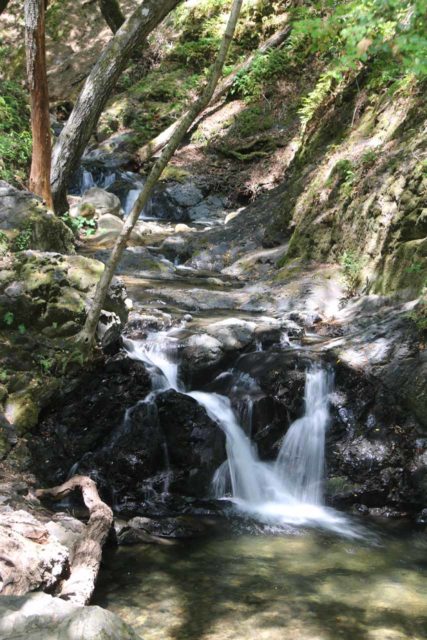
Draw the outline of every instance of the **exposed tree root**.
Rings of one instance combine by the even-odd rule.
[[[84,533],[74,547],[70,564],[70,577],[63,582],[59,595],[61,598],[83,605],[88,603],[93,593],[102,555],[102,548],[110,530],[113,520],[112,510],[100,499],[95,482],[87,476],[75,476],[62,485],[49,489],[41,489],[35,492],[38,498],[50,497],[56,500],[61,499],[76,489],[81,489],[84,502],[90,513],[90,517]]]

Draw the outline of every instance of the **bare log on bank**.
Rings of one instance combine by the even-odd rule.
[[[95,482],[87,476],[75,476],[61,485],[53,488],[37,490],[36,495],[39,499],[48,497],[59,501],[76,489],[80,489],[85,504],[89,511],[90,516],[85,528],[84,534],[78,539],[73,550],[70,565],[70,576],[62,583],[59,597],[83,605],[88,603],[93,593],[102,555],[102,548],[108,536],[113,520],[112,510],[100,499]]]

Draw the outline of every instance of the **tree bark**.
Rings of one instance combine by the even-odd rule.
[[[9,2],[9,0],[0,0],[0,14],[5,10]]]
[[[87,78],[68,121],[61,133],[53,151],[51,181],[55,212],[59,214],[67,211],[66,190],[71,177],[78,165],[102,111],[133,50],[140,45],[149,34],[181,0],[143,0],[111,40],[103,52]]]
[[[107,293],[109,285],[126,244],[143,208],[147,202],[157,181],[191,125],[200,113],[204,110],[211,100],[220,77],[233,36],[240,13],[243,0],[233,0],[231,11],[216,60],[212,68],[206,85],[192,106],[181,120],[169,142],[165,147],[160,157],[154,165],[148,176],[143,189],[139,195],[117,239],[108,262],[98,282],[93,301],[84,326],[78,338],[82,349],[87,351],[92,347],[95,337],[95,333],[99,318]]]
[[[250,56],[242,63],[238,66],[232,74],[222,81],[215,91],[210,104],[212,105],[219,101],[231,88],[238,74],[249,70],[256,56],[267,52],[272,49],[280,46],[287,38],[291,31],[291,26],[287,26],[286,28],[278,32],[272,36],[258,48],[256,52]],[[138,152],[138,157],[141,162],[145,162],[164,147],[177,129],[180,123],[185,118],[186,114],[185,112],[178,120],[141,148]],[[203,115],[195,122],[196,126],[203,119]]]
[[[46,67],[45,48],[45,0],[25,0],[24,10],[25,14],[25,34],[28,84],[31,98],[31,121],[33,148],[29,185],[30,190],[44,199],[48,207],[52,209],[53,203],[50,182],[51,154],[49,100]]]
[[[101,12],[105,20],[113,33],[116,33],[125,21],[125,18],[121,10],[118,0],[99,0],[99,4]]]
[[[90,517],[83,536],[79,539],[74,548],[71,560],[70,577],[62,583],[59,596],[64,599],[69,600],[77,604],[85,605],[89,602],[93,592],[102,556],[102,548],[110,530],[113,520],[113,514],[110,508],[100,499],[95,482],[87,476],[75,476],[61,485],[51,489],[43,489],[36,491],[37,498],[50,497],[58,500],[64,497],[77,488],[81,489],[84,502],[90,513]]]

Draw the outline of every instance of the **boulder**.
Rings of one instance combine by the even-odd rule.
[[[23,323],[26,329],[34,326],[39,329],[50,328],[55,335],[69,335],[68,323],[72,322],[78,331],[85,317],[88,299],[96,284],[104,268],[103,264],[95,260],[76,255],[68,256],[49,252],[25,251],[18,254],[7,263],[8,269],[3,272],[4,278],[0,283],[0,315],[11,314],[11,328],[16,328]],[[106,309],[117,313],[124,318],[128,315],[124,302],[126,296],[123,286],[118,280],[114,279],[109,291]]]
[[[41,200],[28,191],[21,191],[3,181],[0,181],[0,231],[4,232],[8,238],[10,248],[15,251],[31,249],[43,251],[54,251],[67,254],[74,253],[74,235],[62,220],[44,207]]]
[[[194,334],[183,341],[181,351],[181,359],[183,368],[189,370],[193,374],[212,367],[218,365],[224,356],[224,345],[217,338],[207,334]]]
[[[223,349],[226,351],[240,350],[247,346],[253,341],[257,323],[236,318],[229,318],[209,325],[206,331],[209,335],[213,337],[221,343]]]
[[[13,510],[9,507],[3,507],[0,511],[0,544],[2,551],[0,561],[0,592],[2,596],[9,595],[23,595],[31,590],[52,588],[56,585],[68,567],[69,550],[50,534],[45,525],[25,510]]]
[[[121,204],[119,199],[116,195],[98,187],[92,187],[84,193],[78,205],[73,212],[78,215],[85,215],[84,212],[90,210],[91,207],[95,212],[94,217],[97,219],[105,215],[112,215],[120,218],[123,217],[123,213],[121,209]]]
[[[199,204],[203,199],[203,193],[194,183],[190,182],[182,184],[177,183],[165,190],[169,198],[179,207],[193,207]]]
[[[116,615],[97,606],[83,607],[49,595],[44,593],[33,593],[23,596],[5,596],[0,599],[0,637],[4,640],[19,640],[25,638],[33,640],[106,640],[140,640],[138,635]]]

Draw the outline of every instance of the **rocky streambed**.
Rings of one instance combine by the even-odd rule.
[[[64,574],[72,545],[72,532],[81,526],[73,515],[83,514],[80,503],[64,501],[56,515],[43,509],[31,490],[34,484],[56,485],[76,473],[91,475],[115,515],[115,541],[122,545],[146,542],[161,544],[154,563],[186,562],[179,549],[162,557],[162,542],[172,543],[182,539],[207,539],[229,532],[231,538],[211,543],[214,556],[220,548],[233,549],[235,532],[268,533],[270,525],[253,518],[237,517],[234,503],[216,499],[211,480],[227,459],[227,438],[213,415],[190,393],[194,391],[226,396],[263,464],[274,463],[290,425],[303,415],[307,371],[315,365],[329,371],[335,382],[328,399],[329,417],[326,435],[326,476],[324,484],[326,504],[361,518],[365,516],[403,518],[422,527],[426,519],[427,447],[425,415],[425,355],[410,317],[416,303],[366,295],[349,301],[337,266],[295,261],[281,268],[287,242],[272,248],[263,247],[259,220],[266,212],[252,208],[225,212],[221,215],[195,220],[187,212],[185,220],[142,220],[123,258],[100,329],[103,354],[82,373],[77,364],[68,374],[66,385],[54,385],[41,404],[31,397],[37,410],[29,411],[23,375],[8,389],[7,406],[27,407],[6,437],[4,460],[10,476],[4,477],[2,507],[8,521],[14,512],[24,513],[25,526],[56,546],[37,565],[41,568],[28,589],[53,589]],[[34,249],[17,255],[21,265],[5,284],[2,300],[14,301],[17,317],[26,317],[35,299],[47,300],[33,315],[49,350],[59,349],[60,329],[68,323],[67,333],[78,327],[100,263],[108,258],[112,242],[121,228],[120,209],[130,192],[115,199],[91,186],[95,212],[104,203],[118,211],[97,213],[97,230],[71,259]],[[155,396],[146,402],[156,384],[156,362],[152,356],[160,351],[176,369],[177,384],[164,388],[157,384]],[[172,184],[172,198],[194,197],[183,209],[212,205],[212,197],[196,185]],[[104,578],[98,602],[110,605],[146,635],[148,629],[111,600]],[[150,365],[133,356],[129,344],[154,344]],[[28,354],[37,342],[30,331],[22,339]],[[275,533],[285,536],[302,532],[282,525]],[[253,584],[248,586],[241,598],[253,597]],[[259,596],[260,609],[266,614],[265,594]],[[266,570],[263,562],[249,571]],[[162,625],[161,618],[152,618],[150,624]],[[60,323],[52,314],[61,312]],[[25,271],[30,262],[30,281]]]

